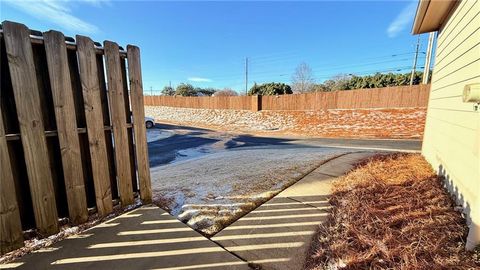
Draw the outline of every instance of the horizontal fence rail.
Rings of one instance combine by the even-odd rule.
[[[103,47],[98,46],[89,37],[77,36],[73,42],[60,32],[50,31],[32,36],[28,28],[21,24],[5,21],[0,34],[1,72],[0,109],[0,254],[5,253],[23,245],[23,230],[36,229],[43,237],[59,231],[59,219],[67,218],[73,224],[83,223],[94,210],[101,216],[112,213],[114,204],[120,203],[122,207],[132,204],[137,194],[145,202],[151,202],[151,192],[144,116],[143,91],[141,79],[139,48],[129,45],[125,51],[113,42],[105,41]]]
[[[430,85],[416,85],[412,86],[405,86],[365,89],[350,90],[330,92],[320,92],[301,94],[282,95],[274,96],[266,96],[200,97],[158,96],[145,96],[145,105],[154,106],[161,106],[206,109],[218,109],[251,110],[255,111],[262,110],[300,110],[349,109],[372,108],[395,108],[418,107],[427,107]]]

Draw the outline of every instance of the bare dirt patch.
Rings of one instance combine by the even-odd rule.
[[[480,265],[478,255],[464,250],[466,237],[468,230],[465,219],[460,211],[456,211],[455,204],[443,187],[442,180],[438,178],[428,163],[418,154],[397,154],[385,156],[377,156],[361,164],[354,170],[333,183],[333,194],[329,202],[333,205],[331,216],[328,222],[320,226],[318,235],[314,240],[311,251],[307,258],[306,269],[455,269],[478,269]]]

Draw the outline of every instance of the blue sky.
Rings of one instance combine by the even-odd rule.
[[[1,20],[11,20],[26,24],[29,28],[42,31],[53,29],[62,31],[66,35],[73,36],[78,33],[92,37],[95,41],[112,40],[123,46],[134,44],[141,48],[144,89],[148,92],[152,89],[161,89],[171,81],[174,86],[184,82],[203,87],[232,88],[240,92],[245,88],[244,73],[245,57],[249,57],[249,84],[275,81],[289,83],[297,65],[304,62],[312,67],[316,81],[321,82],[337,74],[355,74],[362,75],[376,72],[395,71],[408,72],[413,60],[416,38],[410,34],[417,1],[325,1],[295,2],[273,1],[256,2],[246,1],[240,2],[226,1],[204,2],[134,1],[66,0],[25,1],[17,0],[1,0]],[[425,51],[428,35],[421,35],[421,51]],[[423,66],[424,54],[420,54],[419,66]]]

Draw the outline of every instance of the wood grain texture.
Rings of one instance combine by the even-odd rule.
[[[76,35],[77,47],[77,52],[84,103],[87,131],[90,148],[90,154],[94,184],[96,202],[98,213],[102,216],[112,212],[113,207],[111,189],[109,177],[109,171],[104,129],[102,108],[95,50],[93,41],[90,38]]]
[[[130,85],[130,93],[133,119],[135,143],[135,149],[139,182],[140,196],[143,202],[150,203],[152,199],[152,194],[150,173],[147,143],[146,136],[146,130],[144,122],[144,118],[145,114],[144,110],[143,91],[140,56],[140,52],[139,47],[128,45],[127,50],[128,69]]]
[[[22,144],[24,152],[36,224],[38,229],[42,234],[47,235],[58,232],[58,217],[52,180],[52,173],[50,168],[48,151],[46,142],[44,126],[40,104],[40,99],[33,57],[32,47],[30,42],[29,31],[24,25],[10,22],[2,22],[8,60],[21,134]]]
[[[125,98],[124,96],[122,74],[121,70],[119,48],[117,44],[109,41],[105,41],[104,46],[106,69],[110,104],[110,108],[114,138],[115,150],[115,159],[118,185],[121,203],[125,206],[133,203],[133,199],[130,158],[128,144],[128,138],[126,122]]]
[[[80,150],[79,137],[77,131],[77,124],[72,86],[70,75],[65,38],[62,33],[55,31],[50,31],[43,34],[48,66],[49,75],[54,105],[58,136],[61,152],[62,162],[66,192],[69,216],[71,221],[76,224],[82,223],[86,221],[88,216],[84,180]]]
[[[8,150],[3,120],[2,112],[0,106],[0,188],[0,255],[23,246],[23,236],[19,210],[16,196],[14,178],[12,172],[11,162]],[[0,97],[2,96],[1,89],[0,90]]]

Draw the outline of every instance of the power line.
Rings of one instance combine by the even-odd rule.
[[[414,74],[415,72],[417,62],[419,46],[420,44],[420,35],[418,35],[415,54],[413,65],[412,72],[411,71],[410,85],[413,85]]]
[[[410,66],[398,66],[393,68],[385,69],[373,69],[360,71],[352,75],[361,76],[378,73],[393,72],[399,72],[403,70],[408,70],[412,67]],[[257,80],[282,77],[286,76],[288,74],[274,74],[276,75],[268,76],[264,76],[266,75],[260,76],[253,77]],[[315,78],[320,79],[328,79],[333,77],[338,74],[332,73],[330,74],[326,74],[319,76],[315,76]]]
[[[246,57],[245,60],[245,94],[249,93],[248,92],[248,57]]]
[[[391,63],[405,61],[410,60],[410,58],[403,58],[401,59],[391,59],[383,61],[371,62],[366,63],[350,64],[330,65],[324,64],[319,70],[318,66],[312,68],[317,71],[333,70],[337,70],[350,67],[360,67],[373,65],[387,63]],[[234,78],[239,76],[237,72],[237,74],[229,74],[221,76],[214,76],[210,78],[214,79]],[[288,73],[292,71],[285,71],[263,71],[252,73],[253,74],[275,74],[280,72],[283,73]],[[413,54],[411,53],[401,53],[389,55],[390,57],[394,57],[402,55]],[[258,65],[253,62],[253,67],[258,67]],[[369,58],[372,59],[378,59],[382,57]],[[249,64],[253,61],[249,58]]]
[[[340,67],[339,66],[335,67],[331,67],[323,68],[319,70],[314,68],[316,74],[322,73],[325,71],[332,71],[350,68],[353,67],[359,68],[366,67],[379,64],[392,63],[400,63],[411,60],[408,58],[404,58],[402,59],[393,59],[391,60],[374,62],[344,66]],[[250,58],[248,59],[249,65],[249,73],[250,77],[254,77],[256,78],[260,76],[262,77],[269,76],[277,76],[281,73],[284,77],[292,72],[289,70],[282,69],[274,71],[275,70],[268,70],[256,72],[252,72],[252,69],[250,63]],[[218,81],[227,80],[231,78],[236,78],[240,77],[238,73],[237,75],[222,76],[214,77],[209,77]],[[423,58],[422,56],[418,59]],[[337,73],[339,72],[334,72]]]

